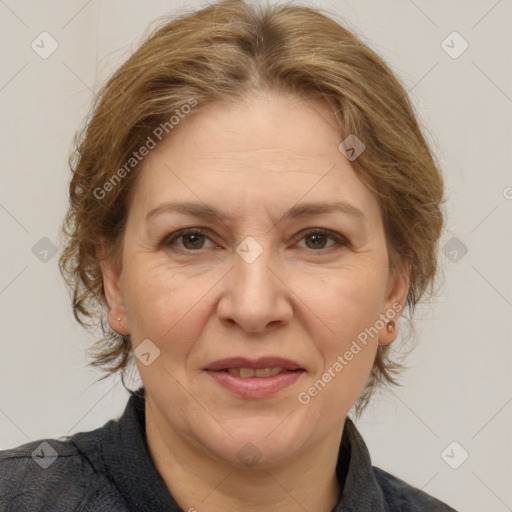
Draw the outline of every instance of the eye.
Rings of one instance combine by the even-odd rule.
[[[198,228],[191,228],[189,229],[181,230],[164,239],[162,245],[166,247],[175,246],[178,250],[191,251],[203,249],[205,241],[210,239],[204,234],[202,229]],[[176,242],[182,238],[182,244],[176,244]]]
[[[301,240],[310,240],[310,243],[306,242],[306,248],[314,250],[329,249],[335,246],[348,246],[348,241],[344,237],[336,233],[326,230],[318,228],[314,228],[302,233],[302,237]],[[328,239],[330,239],[335,242],[326,248],[325,245]]]
[[[187,252],[191,252],[207,248],[204,243],[208,240],[211,241],[204,233],[201,228],[188,228],[174,233],[163,240],[161,244],[162,247],[169,247],[179,251]],[[331,231],[319,228],[313,228],[301,233],[300,241],[306,240],[306,249],[310,249],[316,252],[323,249],[330,249],[337,246],[341,247],[350,245],[346,238],[339,234]],[[332,241],[331,245],[325,247],[329,239]],[[212,243],[215,248],[216,246]]]

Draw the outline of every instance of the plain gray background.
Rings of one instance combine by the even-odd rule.
[[[512,117],[511,50],[512,0],[456,0],[321,1],[301,2],[329,10],[387,60],[405,84],[442,165],[446,181],[448,223],[442,240],[441,263],[444,274],[438,297],[418,310],[417,347],[409,358],[410,369],[404,376],[405,387],[383,393],[357,424],[366,441],[375,464],[463,511],[512,511],[512,426],[511,343],[512,283],[512,185],[510,145]],[[0,227],[2,235],[0,277],[0,450],[30,441],[94,429],[122,412],[128,395],[117,378],[95,383],[99,375],[87,367],[84,349],[95,339],[74,322],[69,299],[51,247],[61,248],[59,229],[67,206],[68,157],[74,132],[81,124],[100,83],[135,49],[151,20],[187,7],[205,6],[205,1],[70,0],[45,2],[0,0],[0,67],[1,149]],[[30,46],[45,38],[45,50],[51,49],[51,40],[41,32],[48,32],[59,48],[44,59]]]

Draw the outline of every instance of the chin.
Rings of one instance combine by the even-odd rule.
[[[287,419],[272,417],[233,420],[220,426],[214,422],[216,427],[201,429],[201,432],[195,432],[196,437],[202,446],[206,448],[215,457],[220,459],[229,465],[241,468],[264,469],[277,466],[285,463],[300,451],[314,436],[314,431],[309,433],[307,427],[302,419],[291,421],[291,414]],[[208,423],[202,423],[204,427]]]

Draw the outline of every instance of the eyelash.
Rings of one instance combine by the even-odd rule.
[[[335,241],[337,243],[331,247],[318,249],[308,249],[313,252],[318,252],[341,248],[342,247],[349,247],[350,245],[349,241],[343,236],[329,230],[321,228],[311,228],[301,233],[300,241],[308,236],[316,234],[323,235]],[[166,247],[171,247],[175,241],[183,237],[195,234],[202,235],[209,239],[209,238],[201,228],[189,228],[180,230],[168,236],[162,241],[161,246]],[[202,250],[202,248],[194,250],[190,249],[174,248],[174,250],[187,253],[198,252]]]

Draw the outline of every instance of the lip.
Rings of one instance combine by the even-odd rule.
[[[224,371],[207,371],[206,373],[212,377],[217,382],[230,392],[235,394],[244,398],[264,398],[275,394],[283,389],[292,385],[305,373],[304,369],[303,370],[290,371],[278,374],[274,376],[259,378],[261,377],[252,377],[244,378],[230,374]]]
[[[264,398],[273,395],[286,388],[292,385],[305,373],[305,369],[301,367],[299,363],[292,360],[271,356],[257,358],[253,360],[241,357],[235,357],[218,360],[208,365],[204,370],[219,384],[232,393],[244,398]],[[256,369],[268,367],[280,367],[289,371],[272,376],[266,377],[252,377],[244,378],[222,371],[231,368],[249,368]]]
[[[270,356],[265,356],[255,359],[249,359],[242,357],[234,357],[222,359],[209,364],[204,370],[211,371],[215,371],[226,370],[232,368],[250,368],[254,369],[272,367],[281,367],[287,370],[303,370],[300,364],[294,361],[280,357]]]

